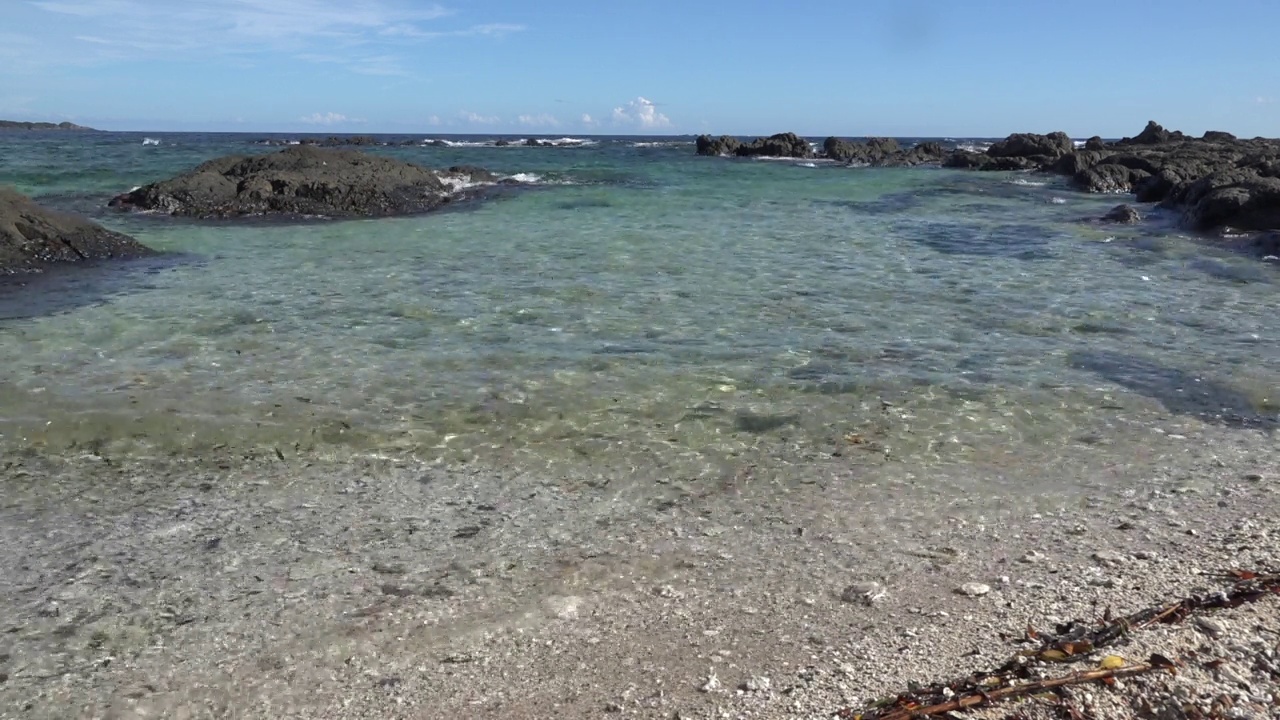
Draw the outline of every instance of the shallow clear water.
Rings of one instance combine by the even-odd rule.
[[[418,147],[373,150],[435,166],[468,163],[507,173],[537,173],[542,181],[459,211],[401,219],[306,224],[201,224],[110,213],[102,207],[109,196],[229,152],[269,152],[248,136],[157,135],[160,145],[142,145],[142,134],[0,135],[0,179],[59,207],[85,212],[171,255],[159,260],[51,275],[22,288],[0,288],[0,428],[5,446],[152,454],[223,446],[325,453],[410,452],[423,457],[518,459],[703,476],[743,462],[779,468],[836,451],[859,462],[962,463],[994,458],[1029,467],[1081,445],[1092,453],[1125,452],[1174,418],[1228,427],[1273,427],[1280,411],[1280,320],[1275,269],[1256,260],[1217,252],[1171,229],[1104,227],[1091,222],[1119,199],[1078,194],[1053,177],[921,169],[872,169],[694,157],[691,143],[639,147],[635,137],[562,148]]]

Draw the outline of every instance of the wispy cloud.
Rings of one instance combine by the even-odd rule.
[[[595,126],[597,122],[591,115],[587,113],[583,113],[580,120],[583,125],[590,128]]]
[[[543,113],[544,114],[525,114],[519,115],[517,119],[519,124],[523,126],[536,128],[541,127],[548,127],[552,128],[560,126],[560,121],[552,115]]]
[[[163,4],[150,0],[5,0],[24,3],[51,16],[39,27],[47,43],[42,54],[43,64],[83,64],[189,54],[204,60],[285,52],[304,61],[342,63],[349,71],[369,75],[404,75],[406,62],[398,55],[425,39],[448,36],[500,37],[523,30],[523,26],[499,23],[473,24],[453,29],[442,23],[457,14],[443,5],[417,0],[185,0]]]
[[[672,124],[670,119],[664,114],[658,111],[655,103],[643,97],[639,97],[622,106],[615,107],[612,113],[612,119],[615,125],[635,127],[647,130],[669,128]]]
[[[318,125],[357,124],[365,121],[357,118],[349,118],[345,115],[333,112],[321,113],[317,112],[299,119],[302,123]]]
[[[493,23],[476,25],[464,29],[446,30],[424,30],[416,26],[407,24],[398,24],[387,27],[379,31],[379,35],[386,37],[399,38],[422,39],[426,40],[449,37],[458,37],[481,36],[500,38],[505,36],[524,31],[526,27],[516,24]]]
[[[1276,99],[1272,97],[1259,95],[1254,99],[1256,104],[1261,105],[1266,105],[1275,103]]]
[[[465,110],[458,113],[458,118],[464,123],[476,125],[494,125],[500,123],[500,118],[496,116],[488,116]]]

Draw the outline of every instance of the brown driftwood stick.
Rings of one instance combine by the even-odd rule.
[[[1153,655],[1147,663],[1112,669],[1089,670],[1051,679],[1018,683],[1018,678],[1027,678],[1025,664],[1028,659],[1057,662],[1077,662],[1085,659],[1101,648],[1115,643],[1133,631],[1161,623],[1179,622],[1202,610],[1231,608],[1280,592],[1280,572],[1259,573],[1234,570],[1221,576],[1235,581],[1230,587],[1213,593],[1191,596],[1175,602],[1148,608],[1121,618],[1112,618],[1109,611],[1101,623],[1092,627],[1073,623],[1062,634],[1041,639],[1039,648],[1021,652],[994,672],[976,673],[964,679],[947,684],[936,684],[874,703],[861,712],[846,707],[836,713],[837,717],[854,720],[905,720],[928,717],[1065,686],[1140,674],[1163,668],[1174,669],[1174,663],[1163,656]],[[1037,639],[1036,634],[1029,629],[1027,639]]]
[[[995,703],[1006,699],[1026,696],[1062,687],[1134,676],[1169,667],[1163,664],[1142,663],[1118,668],[1083,671],[1060,677],[1030,682],[997,689],[984,693],[965,694],[945,702],[926,707],[895,707],[882,714],[863,715],[843,714],[839,716],[851,720],[909,720],[941,715],[946,713]]]

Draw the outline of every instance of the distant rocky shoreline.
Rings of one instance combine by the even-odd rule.
[[[81,131],[89,131],[98,132],[96,129],[67,122],[54,123],[46,122],[30,122],[20,121],[0,120],[0,130],[58,130]]]
[[[1139,135],[1108,143],[1095,136],[1078,149],[1067,133],[1017,133],[991,145],[984,153],[962,148],[948,150],[933,141],[903,149],[893,139],[873,138],[861,143],[833,137],[827,138],[820,151],[793,133],[782,133],[748,142],[727,136],[700,136],[696,142],[696,154],[709,156],[822,158],[834,161],[883,167],[938,164],[944,167],[988,171],[1037,171],[1069,176],[1076,187],[1089,193],[1133,193],[1138,203],[1151,203],[1180,213],[1180,224],[1196,232],[1262,232],[1254,241],[1256,251],[1274,256],[1280,249],[1280,205],[1280,140],[1260,138],[1244,140],[1225,132],[1209,131],[1199,138],[1167,130],[1152,120]],[[1134,221],[1134,213],[1118,211],[1112,220]]]

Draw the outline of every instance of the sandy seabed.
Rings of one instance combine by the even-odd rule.
[[[936,468],[941,495],[918,468],[911,484],[885,483],[895,467],[864,476],[835,459],[783,474],[744,469],[711,488],[656,477],[650,486],[621,488],[600,473],[545,474],[512,464],[445,466],[406,459],[202,458],[120,461],[96,457],[5,456],[0,509],[0,718],[824,718],[908,687],[997,667],[1019,650],[1027,628],[1121,614],[1223,584],[1210,574],[1229,569],[1280,570],[1280,450],[1267,432],[1205,427],[1160,440],[1176,460],[1113,465],[1093,489],[1039,484],[1032,494],[985,479],[982,466]],[[1070,690],[1079,712],[1094,718],[1280,717],[1280,596],[1143,632],[1107,652],[1140,661],[1155,651],[1185,663],[1181,671]],[[980,711],[980,717],[1056,717],[1047,705],[1023,702]],[[957,591],[975,583],[987,588],[975,597]],[[1042,467],[1040,473],[1095,471]]]

